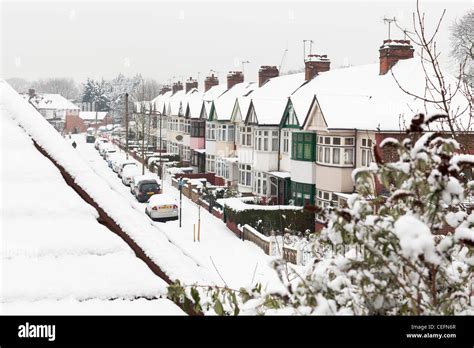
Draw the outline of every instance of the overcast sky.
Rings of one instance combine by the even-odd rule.
[[[284,50],[288,48],[282,71],[303,67],[303,40],[313,40],[312,53],[328,54],[334,68],[347,63],[355,65],[377,62],[378,49],[389,30],[382,20],[384,16],[396,17],[400,25],[411,28],[411,15],[415,7],[415,1],[379,2],[352,1],[348,2],[276,2],[272,1],[260,2],[139,2],[135,1],[75,2],[10,1],[0,3],[2,78],[19,77],[30,79],[53,77],[72,77],[80,82],[88,78],[110,78],[121,72],[127,75],[138,73],[165,82],[174,78],[200,77],[200,85],[211,69],[218,71],[222,83],[228,70],[241,70],[241,60],[250,60],[245,66],[246,80],[255,82],[259,65],[281,65]],[[449,49],[449,28],[455,19],[461,17],[474,5],[471,0],[461,1],[423,1],[422,5],[427,17],[427,26],[433,28],[443,9],[447,11],[438,39],[440,49],[446,53]],[[391,38],[404,38],[393,28]]]

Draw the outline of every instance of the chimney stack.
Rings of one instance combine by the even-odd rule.
[[[189,77],[189,81],[188,79],[185,84],[185,90],[187,94],[191,89],[196,88],[196,89],[198,88],[198,84],[197,80],[192,79],[192,77]]]
[[[379,48],[380,58],[380,75],[384,75],[400,60],[413,58],[414,54],[414,49],[409,40],[392,40],[388,39],[383,41],[383,45]]]
[[[242,72],[240,71],[230,71],[227,75],[227,89],[233,88],[232,87],[237,84],[244,82],[244,76]]]
[[[166,85],[162,86],[162,87],[159,94],[162,95],[160,94],[165,94],[166,92],[171,91],[171,87],[169,85]]]
[[[274,77],[278,77],[279,75],[279,71],[277,67],[275,66],[261,66],[259,70],[259,87],[261,87],[265,82]]]
[[[211,88],[219,84],[218,78],[213,74],[210,76],[206,77],[205,81],[204,82],[204,91],[206,92]]]
[[[177,92],[181,90],[183,90],[183,86],[181,82],[179,81],[172,84],[174,85],[172,87],[173,95]]]
[[[36,93],[35,94],[35,89],[28,89],[28,94],[30,98],[33,98],[34,97]]]
[[[305,80],[310,80],[317,75],[322,72],[329,71],[330,69],[330,60],[327,55],[309,54],[305,62]]]

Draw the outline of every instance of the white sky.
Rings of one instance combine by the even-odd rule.
[[[218,71],[222,83],[228,70],[241,69],[241,60],[250,60],[245,66],[246,80],[256,81],[259,65],[280,65],[284,50],[288,49],[282,71],[303,67],[303,39],[314,39],[313,53],[328,54],[334,68],[346,63],[357,65],[378,61],[378,49],[388,31],[382,20],[384,16],[396,17],[400,24],[411,29],[411,15],[416,5],[415,1],[379,2],[352,1],[348,2],[326,2],[316,1],[294,2],[279,1],[251,2],[201,2],[151,2],[124,1],[84,2],[3,1],[0,5],[1,39],[1,72],[3,78],[18,77],[33,79],[51,77],[72,77],[81,82],[87,78],[110,78],[121,72],[127,75],[138,73],[165,82],[174,78],[197,77],[200,71],[200,85],[211,69]],[[455,19],[461,17],[474,5],[471,0],[461,1],[425,1],[420,4],[427,15],[427,27],[433,28],[443,9],[447,11],[438,39],[440,49],[447,55],[449,48],[449,28]],[[393,28],[391,38],[404,38]]]

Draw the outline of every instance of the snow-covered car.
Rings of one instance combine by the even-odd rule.
[[[110,157],[116,154],[117,154],[117,148],[113,147],[111,147],[104,150],[103,156],[107,163],[109,163]]]
[[[113,145],[112,144],[108,142],[103,142],[105,143],[99,144],[99,153],[102,157],[104,155],[104,151],[109,148],[113,147]]]
[[[124,167],[122,173],[122,183],[127,186],[129,186],[134,176],[140,175],[140,171],[136,165],[135,166],[131,165],[128,165]]]
[[[121,178],[122,176],[123,169],[128,166],[133,166],[138,167],[136,162],[134,160],[128,159],[130,160],[125,160],[119,163],[118,167],[118,171],[117,172],[119,177]]]
[[[160,194],[161,192],[161,188],[156,179],[146,179],[144,180],[139,181],[134,190],[136,199],[140,202],[146,202],[152,196],[156,194]]]
[[[120,163],[124,161],[125,159],[123,155],[119,153],[116,153],[112,158],[111,162],[111,166],[112,170],[116,173],[118,173],[118,171]]]
[[[178,203],[177,199],[173,196],[168,194],[155,194],[149,198],[147,205],[145,209],[145,213],[153,220],[177,220],[179,212],[178,211]]]
[[[96,150],[99,150],[99,146],[100,144],[107,143],[108,141],[107,139],[103,138],[97,138],[95,141],[94,146]]]
[[[130,184],[130,190],[131,194],[136,195],[135,189],[140,182],[144,180],[153,180],[157,182],[158,184],[158,177],[154,174],[143,174],[145,175],[141,175],[135,176]]]

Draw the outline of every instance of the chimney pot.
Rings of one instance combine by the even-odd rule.
[[[279,71],[277,67],[275,66],[261,66],[259,70],[259,87],[260,87],[267,81],[272,78],[279,76]]]
[[[30,98],[34,97],[36,93],[35,94],[35,89],[29,89],[28,92]]]
[[[414,49],[409,40],[392,40],[388,39],[383,41],[383,45],[379,48],[380,58],[380,75],[384,75],[400,60],[413,58],[414,54]]]

